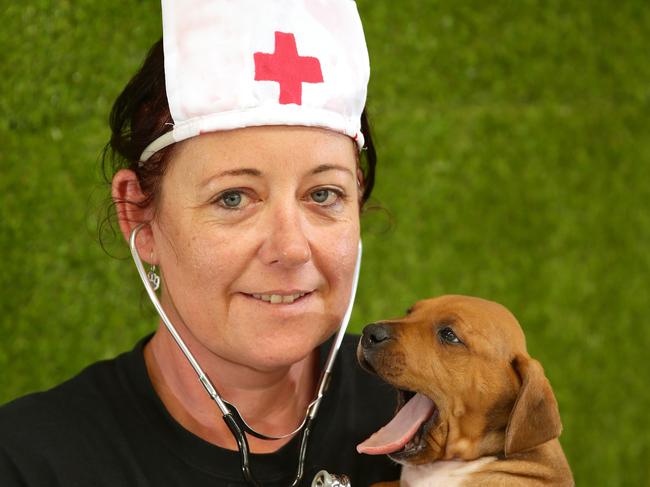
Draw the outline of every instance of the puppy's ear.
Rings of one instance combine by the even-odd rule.
[[[509,419],[506,430],[505,451],[505,456],[527,450],[559,436],[562,429],[558,406],[550,385],[539,362],[527,356],[517,355],[511,364],[521,379],[522,384]]]

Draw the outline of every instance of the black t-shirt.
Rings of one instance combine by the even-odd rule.
[[[180,486],[246,486],[241,474],[239,453],[214,446],[189,432],[172,418],[153,389],[144,363],[143,348],[148,339],[142,339],[133,350],[110,360],[91,365],[74,378],[46,392],[31,394],[0,407],[0,486],[78,487],[121,486],[155,487]],[[302,485],[310,485],[315,474],[323,468],[334,474],[348,474],[352,487],[367,486],[374,482],[399,479],[399,467],[383,456],[358,455],[354,447],[386,422],[394,413],[395,393],[390,387],[360,369],[355,360],[356,337],[346,335],[339,352],[329,389],[322,402],[309,440]],[[296,470],[300,435],[296,435],[288,444],[272,454],[252,454],[250,464],[254,475],[262,485],[284,487],[292,483]],[[321,366],[327,354],[330,341],[321,350]],[[221,420],[219,411],[215,404],[215,417]]]

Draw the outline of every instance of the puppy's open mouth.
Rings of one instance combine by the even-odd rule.
[[[374,433],[366,440],[357,446],[357,452],[374,455],[389,454],[394,460],[402,460],[417,454],[426,447],[426,435],[432,426],[436,424],[438,417],[438,409],[433,401],[423,394],[404,390],[398,390],[398,404],[397,411],[393,419],[387,424]]]

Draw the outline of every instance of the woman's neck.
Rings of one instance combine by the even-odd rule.
[[[226,360],[213,354],[197,357],[201,366],[210,377],[221,396],[236,407],[241,415],[251,427],[263,434],[282,435],[292,431],[302,422],[307,408],[315,393],[318,375],[318,349],[301,361],[281,369],[261,372]],[[224,448],[237,450],[236,442],[221,417],[221,412],[200,383],[195,372],[170,335],[164,327],[160,327],[144,349],[145,363],[154,388],[169,412],[181,425],[194,434],[209,442]],[[261,440],[248,435],[250,450],[255,453],[267,453],[275,451],[289,442],[291,438],[273,441]]]

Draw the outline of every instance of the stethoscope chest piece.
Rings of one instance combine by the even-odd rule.
[[[341,475],[339,476],[331,474],[324,470],[322,470],[317,473],[312,482],[311,487],[351,487],[349,478],[345,475]]]

